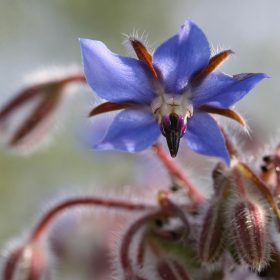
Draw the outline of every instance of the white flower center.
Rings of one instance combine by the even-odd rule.
[[[172,113],[174,113],[184,118],[184,123],[188,122],[187,121],[187,118],[191,117],[193,113],[193,107],[188,98],[189,94],[187,93],[183,93],[182,95],[174,94],[160,93],[153,101],[151,105],[151,107],[152,111],[155,116],[156,120],[160,123],[164,115],[169,115]]]

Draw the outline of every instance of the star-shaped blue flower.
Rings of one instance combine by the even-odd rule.
[[[92,114],[121,109],[123,110],[115,117],[104,138],[95,148],[105,150],[112,149],[131,152],[136,152],[144,150],[156,142],[161,133],[165,136],[171,155],[176,157],[181,137],[185,139],[189,147],[194,151],[201,154],[220,157],[229,163],[229,155],[225,145],[225,141],[220,129],[216,122],[209,113],[216,113],[230,117],[240,122],[241,116],[228,108],[244,97],[259,81],[268,76],[262,73],[252,74],[253,73],[230,76],[216,70],[217,66],[230,55],[232,51],[225,51],[212,58],[208,41],[201,29],[189,19],[181,27],[178,33],[159,46],[151,56],[141,42],[134,38],[129,39],[139,59],[120,56],[111,52],[102,42],[86,39],[80,39],[85,75],[88,83],[98,96],[109,101],[96,108]]]

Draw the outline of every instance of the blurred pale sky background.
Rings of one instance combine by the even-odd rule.
[[[252,127],[258,127],[263,135],[263,141],[272,138],[278,130],[280,95],[279,79],[280,75],[280,31],[279,27],[280,13],[280,0],[238,0],[234,1],[214,0],[209,1],[195,0],[101,0],[50,0],[46,1],[30,0],[0,0],[0,104],[19,89],[21,82],[25,75],[35,70],[52,66],[66,66],[70,64],[81,65],[78,38],[85,37],[103,40],[113,51],[128,54],[122,44],[122,33],[129,33],[136,29],[148,33],[150,43],[154,48],[177,31],[186,18],[191,18],[201,27],[214,47],[230,48],[237,53],[221,68],[226,72],[232,74],[244,72],[264,72],[273,77],[261,83],[256,90],[238,104],[238,109],[244,113]],[[1,148],[0,155],[0,245],[20,230],[25,224],[29,225],[39,208],[40,203],[51,197],[61,189],[88,189],[92,183],[102,186],[113,185],[120,186],[131,182],[133,175],[131,164],[134,157],[130,155],[105,154],[85,153],[79,146],[73,127],[81,116],[86,114],[91,93],[85,90],[78,90],[79,106],[68,110],[73,114],[67,115],[67,121],[60,124],[63,128],[55,143],[48,149],[25,158],[12,155]],[[120,159],[126,159],[121,166],[119,163]],[[109,167],[110,173],[104,173]]]

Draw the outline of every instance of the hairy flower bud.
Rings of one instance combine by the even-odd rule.
[[[252,199],[244,199],[242,200],[238,200],[233,203],[229,219],[230,223],[229,230],[234,243],[236,248],[237,253],[252,269],[260,271],[262,269],[266,266],[269,256],[270,250],[270,243],[269,236],[267,231],[268,223],[267,219],[268,217],[266,212],[265,206],[259,202]]]
[[[213,263],[222,255],[224,247],[224,231],[225,233],[224,220],[225,222],[224,215],[225,204],[227,203],[229,195],[232,185],[232,179],[228,170],[227,166],[223,163],[219,162],[214,169],[212,173],[213,184],[215,193],[212,201],[203,218],[202,226],[198,241],[198,254],[201,260],[206,263]]]
[[[210,263],[215,262],[221,255],[223,251],[224,228],[223,223],[224,225],[223,216],[222,202],[218,201],[220,202],[210,205],[210,206],[204,218],[198,242],[198,253],[199,257],[203,262]]]
[[[72,71],[62,70],[61,73],[54,74],[52,73],[44,73],[44,75],[34,74],[34,77],[31,83],[22,87],[19,91],[17,95],[13,96],[6,104],[0,106],[0,128],[2,133],[1,137],[4,133],[4,141],[12,148],[16,148],[21,151],[33,150],[33,148],[38,146],[38,144],[45,143],[51,129],[55,123],[53,117],[60,106],[65,89],[69,84],[85,82],[83,74],[76,70]],[[36,83],[34,81],[37,76]]]

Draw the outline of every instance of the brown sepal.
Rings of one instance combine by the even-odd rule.
[[[143,44],[143,43],[136,39],[137,38],[130,37],[129,40],[139,60],[140,60],[146,63],[155,78],[159,78],[158,77],[157,73],[153,65],[152,61],[152,57],[148,50],[147,49]]]
[[[247,127],[247,124],[243,117],[235,111],[228,108],[219,108],[208,105],[202,105],[198,110],[202,112],[204,112],[221,115],[229,118],[236,121],[244,127]]]
[[[193,79],[193,82],[199,82],[203,80],[205,78],[211,73],[219,67],[230,55],[234,54],[235,53],[231,50],[225,50],[212,57],[209,61],[208,65],[196,74]]]
[[[109,102],[105,102],[92,109],[88,115],[88,117],[91,117],[100,114],[113,111],[125,109],[133,107],[136,107],[137,105],[136,103],[128,102],[118,104],[118,103]]]

